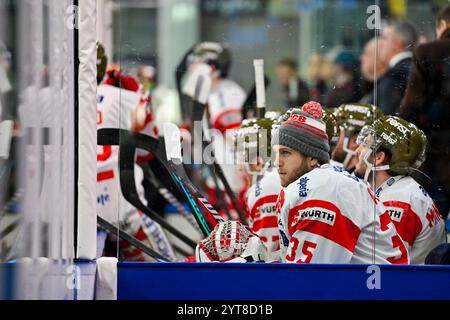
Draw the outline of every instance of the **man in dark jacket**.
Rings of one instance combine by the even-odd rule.
[[[415,28],[409,23],[405,21],[400,21],[387,26],[383,31],[380,38],[380,60],[388,64],[388,69],[378,81],[377,96],[377,104],[383,111],[385,115],[393,115],[397,113],[401,102],[404,95],[408,79],[412,54],[411,51],[415,46],[418,37]]]
[[[418,46],[414,51],[411,72],[406,92],[399,111],[401,117],[418,125],[427,135],[429,142],[426,161],[422,169],[432,180],[423,181],[423,185],[434,199],[438,206],[442,215],[447,216],[450,209],[450,5],[442,9],[438,15],[436,31],[437,40]]]
[[[286,96],[285,105],[286,109],[297,106],[301,106],[309,100],[309,90],[307,84],[298,76],[297,71],[298,67],[297,63],[293,60],[289,58],[284,58],[278,62],[276,70],[278,81],[282,88]]]

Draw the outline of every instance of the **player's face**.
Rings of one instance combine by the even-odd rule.
[[[246,164],[242,163],[239,166],[240,172],[244,175],[247,180],[247,182],[250,186],[252,183],[254,174],[256,173],[260,173],[264,164],[264,163],[260,157],[259,158],[250,163]]]
[[[354,173],[356,177],[363,178],[367,169],[367,165],[364,159],[367,153],[368,151],[369,153],[371,143],[373,140],[371,136],[367,136],[364,140],[364,142],[360,144],[356,150],[357,154],[358,161],[355,167]]]
[[[348,149],[352,150],[356,150],[359,147],[357,143],[356,142],[358,134],[354,133],[350,138],[348,142]],[[353,156],[350,161],[347,165],[345,169],[347,170],[351,170],[355,168],[355,167],[358,162],[358,158],[357,156]]]
[[[306,173],[312,170],[312,166],[308,162],[308,158],[301,154],[299,152],[285,146],[279,145],[275,145],[274,149],[276,156],[274,165],[277,167],[282,187],[286,187],[293,182]]]
[[[340,131],[340,135],[338,143],[332,153],[332,159],[338,162],[339,162],[343,163],[347,155],[347,153],[344,149],[345,130],[341,126]],[[356,142],[357,136],[359,136],[355,133],[350,136],[348,143],[346,147],[351,150],[356,150],[358,146]],[[353,169],[358,161],[357,157],[353,156],[349,163],[347,165],[345,169],[349,170]]]

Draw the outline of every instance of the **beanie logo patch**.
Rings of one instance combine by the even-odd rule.
[[[315,119],[299,114],[293,114],[289,117],[289,121],[292,121],[303,125],[307,125],[309,127],[313,128],[322,132],[322,133],[326,133],[326,127],[325,123],[320,122]]]
[[[327,138],[326,132],[322,132],[325,134],[321,134],[317,133],[317,131],[312,130],[307,127],[303,125],[300,125],[294,122],[286,122],[286,123],[282,125],[288,125],[293,126],[308,132],[319,137],[320,138],[328,141],[328,136]]]
[[[315,119],[298,114],[292,114],[289,119],[289,121],[291,121],[306,125],[315,129],[321,131],[325,133],[326,131],[326,125]]]

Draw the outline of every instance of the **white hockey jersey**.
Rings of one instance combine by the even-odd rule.
[[[240,173],[238,165],[234,164],[235,159],[234,154],[234,147],[232,139],[233,135],[233,130],[240,126],[242,119],[242,106],[246,98],[246,93],[238,84],[231,80],[227,79],[223,79],[211,92],[208,99],[208,111],[205,117],[209,115],[209,123],[211,128],[218,130],[223,134],[223,140],[219,137],[214,137],[213,147],[215,152],[215,156],[222,169],[227,180],[235,193],[239,193],[244,186],[242,174]],[[208,123],[204,119],[204,124]],[[206,133],[208,128],[204,128]],[[212,185],[210,181],[208,185]],[[208,134],[205,135],[210,138]]]
[[[343,168],[343,164],[340,162],[336,161],[332,159],[330,159],[329,163],[331,166],[335,166],[341,168]]]
[[[279,217],[281,257],[285,262],[318,263],[349,263],[406,264],[410,262],[406,246],[396,230],[387,212],[374,196],[370,188],[361,180],[336,167],[326,164],[307,173],[284,189],[280,194],[277,204],[277,210]]]
[[[384,182],[376,191],[376,195],[383,203],[388,211],[397,230],[407,246],[409,250],[411,264],[423,264],[428,253],[439,244],[444,243],[446,239],[444,222],[437,208],[422,186],[421,186],[410,176],[399,175],[392,177]]]
[[[279,194],[282,189],[279,176],[276,170],[267,170],[262,179],[258,181],[248,189],[246,198],[249,226],[253,232],[259,236],[269,251],[274,252],[279,250],[279,239],[278,220],[276,212],[276,204]]]
[[[208,111],[210,119],[211,127],[219,130],[223,133],[228,129],[233,129],[240,126],[242,119],[242,106],[246,98],[246,93],[238,84],[231,80],[227,79],[223,79],[213,91],[211,91],[208,101]]]

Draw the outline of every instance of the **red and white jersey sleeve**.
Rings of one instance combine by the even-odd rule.
[[[411,264],[423,264],[428,253],[434,248],[440,244],[445,242],[445,224],[437,208],[422,186],[420,186],[411,176],[396,176],[387,180],[378,188],[376,193],[387,209],[394,224],[398,232],[405,242],[409,250]]]
[[[383,215],[383,206],[376,205],[376,200],[367,185],[357,178],[338,168],[329,165],[325,165],[304,175],[284,189],[278,200],[277,206],[281,239],[280,243],[282,254],[286,262],[321,263],[408,263],[408,253],[406,248],[391,222],[388,214]]]
[[[270,170],[265,173],[262,179],[249,188],[247,192],[247,202],[249,226],[253,232],[259,236],[269,251],[274,252],[279,250],[279,239],[278,220],[276,212],[276,204],[279,194],[282,189],[279,176],[276,170]]]
[[[223,133],[229,129],[234,129],[240,126],[242,119],[242,106],[246,98],[246,92],[236,83],[227,79],[223,79],[213,91],[211,91],[208,101],[208,109],[211,127],[219,130]]]
[[[131,113],[138,104],[141,97],[140,93],[119,88],[109,85],[102,84],[97,87],[97,128],[114,128],[129,129],[131,126]]]

